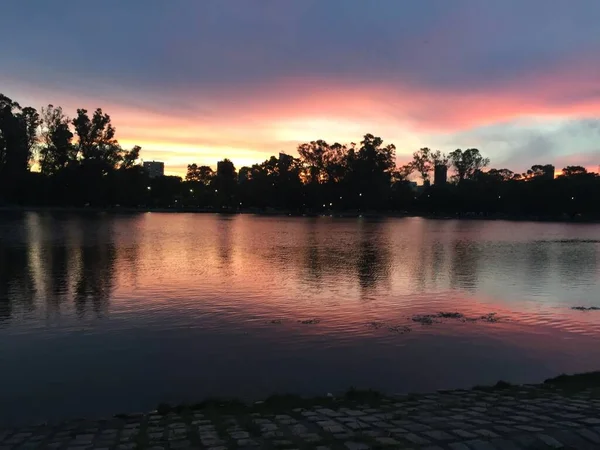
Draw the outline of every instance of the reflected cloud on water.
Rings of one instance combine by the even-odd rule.
[[[386,219],[274,218],[220,215],[159,215],[55,214],[30,212],[2,217],[0,231],[0,324],[14,318],[25,319],[31,312],[42,309],[46,318],[73,311],[77,317],[105,317],[111,313],[111,301],[123,293],[133,297],[138,290],[150,289],[153,296],[161,298],[161,286],[175,297],[184,296],[193,286],[199,294],[224,296],[223,302],[231,302],[227,294],[245,292],[253,298],[285,298],[293,293],[335,301],[331,305],[342,310],[350,299],[384,299],[389,303],[395,298],[415,294],[424,305],[428,295],[450,290],[473,296],[494,296],[501,301],[540,296],[566,302],[577,301],[568,285],[580,288],[581,297],[598,288],[598,229],[563,228],[550,224],[514,224],[474,221],[428,221],[420,219]],[[539,239],[540,229],[544,232],[555,239]],[[511,238],[504,230],[512,225],[515,233]]]

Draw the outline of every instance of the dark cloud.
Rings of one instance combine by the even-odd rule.
[[[26,0],[4,2],[0,9],[0,92],[37,107],[50,102],[65,106],[71,115],[79,105],[90,109],[100,105],[112,114],[130,142],[146,135],[148,147],[156,140],[156,153],[169,141],[193,152],[194,146],[211,147],[223,136],[230,140],[220,146],[229,152],[228,145],[256,153],[305,138],[304,126],[289,125],[296,117],[334,120],[373,132],[397,129],[396,137],[410,132],[420,138],[445,146],[489,148],[495,163],[526,168],[539,160],[577,153],[594,159],[598,141],[597,122],[579,121],[549,128],[541,122],[532,126],[513,125],[515,118],[533,116],[589,118],[600,114],[600,2],[596,0],[560,1],[538,0],[429,0],[415,1],[381,0],[366,2],[362,0],[105,0],[98,2],[75,0]],[[198,139],[181,129],[197,131]],[[252,137],[246,129],[258,130]],[[454,135],[433,135],[445,131]],[[236,127],[234,136],[227,132]]]
[[[101,3],[70,0],[31,0],[4,4],[0,44],[6,73],[42,82],[47,74],[67,83],[96,80],[139,89],[167,89],[171,86],[190,86],[208,90],[233,84],[251,85],[285,77],[312,76],[347,79],[358,82],[410,83],[435,89],[482,89],[531,73],[550,70],[579,58],[590,58],[600,53],[600,3],[595,0],[580,0],[576,3],[541,0],[490,2],[474,0],[403,2],[384,0],[366,3],[360,0],[332,0],[325,2],[312,0],[255,2],[178,0],[105,0]]]

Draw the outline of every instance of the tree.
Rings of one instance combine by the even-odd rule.
[[[78,140],[78,156],[84,164],[88,163],[92,163],[98,166],[103,166],[103,170],[116,168],[123,158],[123,152],[115,138],[116,131],[111,122],[110,116],[98,108],[90,120],[87,110],[83,109],[77,109],[77,117],[73,120],[73,124]]]
[[[581,166],[568,166],[562,169],[562,174],[561,176],[566,178],[571,177],[576,177],[581,176],[588,175],[588,173],[585,167]]]
[[[68,163],[75,160],[76,156],[76,151],[72,143],[73,134],[70,130],[69,125],[69,119],[64,114],[61,107],[55,108],[52,104],[46,108],[42,108],[41,121],[41,146],[39,152],[39,161],[41,172],[47,175],[56,173],[67,166]]]
[[[139,158],[141,147],[136,145],[128,152],[124,152],[122,155],[122,161],[119,169],[126,169],[124,170],[130,169],[134,167],[136,162]]]
[[[353,197],[360,196],[359,206],[367,204],[376,209],[383,208],[388,202],[392,176],[395,170],[395,147],[392,143],[384,146],[382,139],[371,134],[366,134],[360,144],[361,145],[357,152],[348,152],[352,158],[349,169],[348,185]]]
[[[0,173],[5,173],[12,177],[22,176],[28,169],[33,156],[33,147],[37,140],[37,129],[39,125],[39,116],[37,112],[34,108],[28,107],[23,108],[17,103],[0,93]]]
[[[218,202],[223,206],[232,206],[234,201],[233,196],[236,190],[237,184],[237,174],[233,162],[226,158],[225,159],[217,163],[217,172],[211,183],[215,190],[218,198]]]
[[[213,170],[208,166],[199,166],[194,163],[187,166],[187,171],[185,179],[187,181],[196,182],[201,183],[205,185],[209,185],[214,176]]]
[[[460,149],[455,150],[448,155],[450,161],[456,172],[457,178],[459,183],[463,182],[466,179],[471,179],[479,171],[489,164],[489,159],[482,156],[478,149],[471,148],[464,151],[464,152]]]
[[[523,173],[523,178],[530,179],[539,178],[550,179],[550,180],[554,178],[554,173],[555,167],[551,164],[547,164],[545,165],[533,165],[524,175]]]
[[[319,140],[299,145],[297,150],[300,156],[303,168],[305,180],[309,183],[320,183],[325,177],[325,155],[329,150],[329,145],[323,140]]]
[[[437,151],[432,151],[430,154],[430,160],[432,164],[434,167],[439,166],[448,166],[449,162],[449,156],[439,150],[435,150]]]
[[[497,169],[493,168],[483,174],[485,177],[491,180],[499,182],[505,182],[513,180],[518,180],[521,176],[506,168],[502,169]]]
[[[413,168],[419,173],[424,183],[429,182],[429,173],[433,170],[432,156],[433,156],[431,151],[429,148],[425,147],[413,153],[413,159],[411,163]]]

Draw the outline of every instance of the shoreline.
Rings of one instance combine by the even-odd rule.
[[[50,212],[83,213],[137,214],[144,213],[171,213],[236,215],[240,214],[270,217],[317,217],[378,219],[391,218],[419,218],[435,220],[479,220],[525,222],[578,223],[600,223],[600,216],[579,216],[567,217],[563,215],[559,216],[522,215],[471,213],[440,214],[409,212],[340,211],[316,212],[303,212],[280,210],[236,209],[191,208],[151,208],[119,207],[70,207],[48,206],[44,207],[38,206],[0,206],[0,213],[23,212]]]
[[[156,410],[145,413],[121,414],[98,420],[77,419],[53,424],[46,423],[18,428],[0,428],[0,449],[28,448],[79,449],[111,448],[127,450],[142,449],[172,449],[211,448],[224,450],[238,448],[309,448],[359,450],[390,448],[496,449],[521,448],[596,448],[600,441],[600,371],[577,375],[562,375],[539,384],[513,385],[502,381],[493,386],[475,387],[469,390],[447,390],[424,394],[403,394],[385,395],[375,391],[350,390],[338,398],[328,393],[325,397],[303,398],[291,395],[272,396],[262,401],[246,404],[236,400],[209,399],[199,404],[174,406],[160,405]]]

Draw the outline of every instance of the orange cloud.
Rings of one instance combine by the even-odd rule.
[[[397,145],[399,159],[404,158],[416,148],[429,145],[432,136],[446,135],[480,126],[504,122],[530,116],[543,117],[595,117],[600,115],[600,98],[592,64],[584,62],[568,68],[558,68],[545,74],[530,75],[517,81],[498,83],[487,88],[459,89],[417,86],[401,81],[382,83],[336,80],[312,77],[283,79],[276,83],[205,90],[186,87],[145,97],[143,93],[127,92],[117,86],[105,96],[72,94],[56,91],[50,92],[11,82],[16,91],[25,93],[26,100],[13,96],[24,104],[33,99],[42,104],[61,104],[72,116],[78,106],[93,109],[99,105],[112,116],[121,143],[126,146],[141,145],[143,159],[165,160],[167,173],[182,174],[187,163],[215,165],[218,160],[228,156],[239,166],[259,162],[280,151],[294,154],[298,143],[316,139],[343,142],[358,141],[365,132],[372,132]]]

